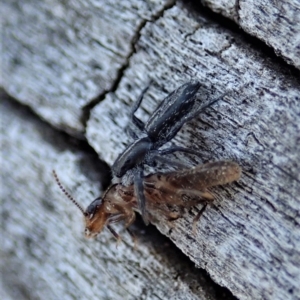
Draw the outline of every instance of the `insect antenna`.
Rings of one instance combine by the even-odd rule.
[[[56,172],[55,171],[54,169],[53,172],[52,170],[53,174],[53,175],[56,181],[56,182],[61,190],[67,197],[67,198],[77,206],[82,213],[84,216],[85,214],[85,212],[81,205],[68,193],[61,183],[58,177]]]

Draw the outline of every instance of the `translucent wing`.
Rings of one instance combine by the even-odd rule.
[[[198,202],[205,202],[212,201],[213,197],[207,190],[207,188],[232,182],[238,180],[241,174],[241,168],[236,163],[228,161],[220,161],[218,162],[208,163],[203,165],[199,165],[190,169],[179,171],[163,173],[156,173],[145,178],[144,181],[146,197],[148,204],[152,206],[161,203],[180,206],[190,206],[194,205]]]

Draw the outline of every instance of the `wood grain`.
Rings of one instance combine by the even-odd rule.
[[[202,0],[201,3],[214,11],[214,12],[219,13],[235,21],[244,31],[261,40],[272,48],[278,56],[283,57],[287,63],[294,66],[299,69],[300,67],[300,4],[298,0],[271,0],[267,1],[263,0],[256,1],[250,0],[232,0],[228,1],[216,0]]]
[[[3,189],[1,193],[2,225],[5,241],[2,247],[1,273],[11,275],[3,277],[7,295],[21,295],[25,299],[43,298],[46,292],[50,299],[73,298],[126,299],[220,299],[221,295],[229,299],[233,297],[227,290],[220,290],[193,265],[205,269],[216,283],[226,287],[239,299],[299,299],[300,263],[300,180],[299,173],[300,143],[299,72],[275,55],[274,50],[297,68],[297,37],[285,21],[278,24],[281,33],[275,46],[271,32],[268,41],[259,36],[263,26],[256,35],[267,43],[268,47],[258,40],[252,39],[238,27],[219,20],[200,6],[169,2],[119,1],[118,5],[85,1],[38,3],[28,0],[21,3],[17,1],[4,1],[1,5],[4,10],[1,84],[12,97],[1,108],[3,117],[2,124]],[[84,206],[99,195],[102,165],[86,144],[50,128],[37,117],[72,135],[86,140],[102,160],[111,165],[130,140],[126,130],[130,125],[130,107],[145,87],[152,82],[137,115],[145,122],[164,97],[174,89],[190,79],[198,79],[202,84],[199,93],[199,102],[214,99],[228,93],[212,107],[184,126],[172,143],[197,149],[202,155],[202,159],[177,155],[178,159],[192,166],[202,162],[229,159],[238,162],[243,169],[241,180],[235,184],[213,189],[215,205],[207,208],[197,227],[196,236],[192,232],[192,221],[202,205],[185,212],[184,217],[171,223],[162,219],[154,225],[169,238],[163,237],[139,223],[135,227],[139,241],[136,252],[129,237],[124,233],[125,242],[117,247],[107,231],[96,241],[81,239],[83,226],[77,210],[60,193],[51,176],[51,170],[55,168],[62,182]],[[13,101],[28,105],[37,115],[26,112]],[[240,1],[241,13],[246,11],[246,2]],[[289,57],[283,48],[293,53]]]

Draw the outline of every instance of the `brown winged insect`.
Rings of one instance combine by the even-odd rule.
[[[214,186],[230,183],[239,179],[241,174],[241,169],[236,163],[228,161],[219,161],[202,165],[198,165],[189,169],[183,170],[160,173],[155,173],[144,177],[143,180],[146,202],[146,208],[152,222],[156,217],[161,215],[170,220],[179,218],[182,214],[184,208],[188,208],[199,203],[204,204],[203,209],[208,204],[213,201],[213,196],[207,189]],[[121,239],[111,226],[111,224],[123,221],[127,229],[135,220],[135,213],[138,209],[137,199],[134,192],[134,185],[124,186],[121,183],[112,185],[106,190],[103,196],[96,199],[84,211],[80,204],[63,188],[54,170],[53,174],[60,188],[66,195],[80,210],[85,218],[85,233],[86,237],[96,237],[106,226],[116,238]],[[194,218],[194,223],[198,220],[203,210]]]

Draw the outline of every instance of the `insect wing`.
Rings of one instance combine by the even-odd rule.
[[[155,203],[155,205],[159,205],[161,203],[166,203],[171,205],[186,206],[192,206],[199,202],[205,202],[213,200],[213,196],[207,191],[207,188],[232,182],[239,179],[241,172],[241,168],[236,163],[227,161],[218,161],[220,162],[209,163],[197,166],[187,170],[154,174],[145,178],[144,182],[147,200],[151,203]]]
[[[237,163],[229,161],[219,161],[217,162],[207,163],[203,165],[199,165],[187,170],[176,172],[169,173],[166,177],[167,177],[166,181],[170,183],[174,188],[195,189],[200,190],[219,185],[223,185],[235,181],[239,179],[241,174],[241,169]]]

